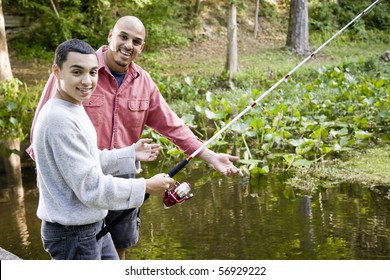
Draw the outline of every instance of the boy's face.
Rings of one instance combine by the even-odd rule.
[[[98,79],[98,61],[95,54],[83,54],[76,52],[69,52],[67,58],[67,59],[63,64],[61,70],[57,65],[53,65],[53,71],[58,80],[59,93],[58,97],[62,99],[77,105],[81,105],[82,102],[90,97],[96,87]]]

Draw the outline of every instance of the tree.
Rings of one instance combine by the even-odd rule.
[[[12,79],[13,77],[8,52],[7,42],[6,38],[5,25],[4,16],[2,8],[2,0],[0,0],[0,82]]]
[[[13,76],[9,57],[8,50],[5,28],[5,23],[3,11],[2,6],[2,0],[0,0],[0,84],[3,85],[6,85],[10,80],[12,84]],[[6,169],[7,177],[11,182],[20,184],[21,180],[21,161],[19,155],[12,152],[4,157],[4,164]],[[2,143],[6,150],[7,151],[20,151],[20,140],[16,138],[5,138]],[[5,105],[7,97],[7,90],[2,91],[2,86],[0,88],[0,100],[3,105]],[[3,115],[8,116],[5,114],[1,114],[0,122],[3,123],[7,122],[3,119]],[[3,87],[8,89],[8,85]],[[0,109],[3,107],[1,105]],[[6,109],[9,110],[9,107]]]
[[[195,14],[199,14],[200,10],[200,8],[202,0],[196,0],[194,11]]]
[[[229,1],[228,14],[228,25],[227,32],[228,40],[227,57],[226,66],[226,70],[229,74],[229,79],[232,79],[234,73],[238,72],[238,58],[237,35],[237,15],[235,1]]]
[[[254,21],[254,36],[255,40],[257,38],[258,28],[258,22],[259,10],[260,0],[256,0],[256,5]]]
[[[308,0],[291,0],[289,21],[287,39],[286,46],[292,50],[292,51],[302,55],[306,54],[310,52],[309,35],[308,9]]]

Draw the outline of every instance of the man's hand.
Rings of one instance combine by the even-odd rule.
[[[199,158],[205,161],[209,164],[217,171],[226,176],[229,176],[234,174],[238,174],[243,177],[243,175],[242,171],[233,164],[232,161],[238,161],[239,157],[226,154],[222,153],[216,153],[206,148],[207,149],[203,150],[199,156]]]
[[[147,162],[154,161],[158,156],[161,148],[160,144],[152,144],[150,143],[154,140],[147,138],[143,139],[140,139],[135,145],[135,152],[136,158],[138,161],[142,161]]]

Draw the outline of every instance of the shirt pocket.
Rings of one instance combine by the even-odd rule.
[[[149,100],[128,100],[128,108],[130,113],[128,116],[128,122],[126,122],[132,126],[139,127],[143,126],[146,119],[146,115],[149,107]]]
[[[87,113],[95,127],[95,128],[99,127],[102,123],[103,121],[104,111],[104,96],[102,95],[92,95],[89,99],[83,102],[83,105]]]

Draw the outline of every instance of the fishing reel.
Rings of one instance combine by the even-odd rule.
[[[175,182],[173,186],[168,190],[164,193],[163,204],[164,204],[164,208],[167,209],[171,207],[176,204],[180,204],[192,198],[194,194],[190,193],[191,189],[191,187],[189,183],[185,182],[181,183]]]

